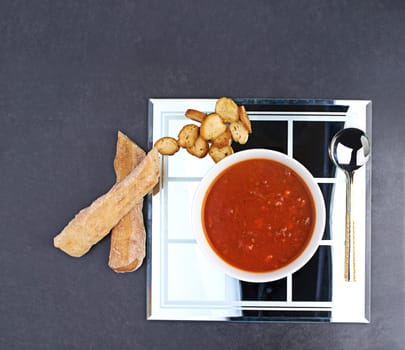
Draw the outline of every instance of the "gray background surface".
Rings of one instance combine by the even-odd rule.
[[[404,349],[404,256],[404,191],[405,29],[405,4],[401,1],[169,1],[146,0],[138,1],[4,1],[0,2],[0,321],[0,349],[286,349]],[[372,322],[368,325],[222,323],[146,321],[146,267],[127,275],[114,274],[107,266],[109,239],[105,239],[82,258],[74,259],[53,248],[52,239],[75,213],[109,188],[115,179],[112,166],[117,130],[121,129],[143,147],[147,146],[147,98],[152,97],[218,97],[224,95],[239,97],[326,98],[373,99],[372,290]]]

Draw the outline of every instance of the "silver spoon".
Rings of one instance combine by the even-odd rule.
[[[345,250],[345,267],[344,274],[345,280],[351,282],[356,280],[355,254],[354,245],[354,224],[352,220],[351,209],[352,188],[354,172],[365,164],[368,160],[370,156],[370,142],[367,136],[362,130],[355,128],[347,128],[340,131],[332,138],[329,149],[329,155],[335,165],[343,170],[346,176],[346,215]]]

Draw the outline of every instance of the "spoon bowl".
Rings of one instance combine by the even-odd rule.
[[[371,150],[369,140],[367,136],[362,130],[355,128],[347,128],[340,131],[333,137],[329,150],[330,157],[337,166],[347,172],[352,173],[367,163],[370,156]]]

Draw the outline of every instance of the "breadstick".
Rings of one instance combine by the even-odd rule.
[[[158,182],[160,169],[159,155],[156,149],[152,149],[141,163],[123,180],[115,184],[108,192],[97,199],[88,207],[80,211],[54,239],[54,246],[60,249],[71,256],[78,257],[82,256],[89,251],[91,247],[107,235],[111,230],[136,204],[140,202],[147,193],[149,193]]]
[[[110,252],[108,265],[113,270],[117,272],[131,272],[140,267],[145,256],[145,248],[146,234],[143,219],[143,215],[142,211],[143,205],[142,199],[120,221],[112,230],[111,235]],[[117,140],[116,155],[114,161],[114,166],[117,182],[123,180],[145,157],[145,152],[137,145],[119,130]]]

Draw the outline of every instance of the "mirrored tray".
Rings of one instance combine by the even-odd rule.
[[[182,149],[172,157],[162,157],[161,178],[158,190],[148,198],[147,213],[148,239],[147,270],[148,276],[147,319],[174,320],[199,320],[297,322],[341,322],[366,323],[370,321],[370,268],[371,162],[356,172],[353,189],[355,230],[356,268],[357,282],[344,282],[345,195],[346,188],[344,173],[335,167],[328,157],[328,144],[336,132],[345,127],[356,127],[366,131],[371,140],[371,102],[356,100],[297,100],[242,98],[234,101],[245,106],[252,121],[253,132],[246,145],[233,145],[236,152],[248,148],[267,148],[282,152],[298,160],[310,170],[321,188],[327,208],[327,220],[323,239],[315,255],[302,269],[284,279],[268,283],[247,283],[229,277],[209,264],[201,254],[191,231],[190,216],[191,201],[199,182],[206,172],[214,163],[209,156],[202,159],[195,158]],[[211,113],[215,108],[216,99],[150,99],[149,104],[149,144],[163,136],[176,137],[181,127],[190,122],[183,114],[189,107]]]

